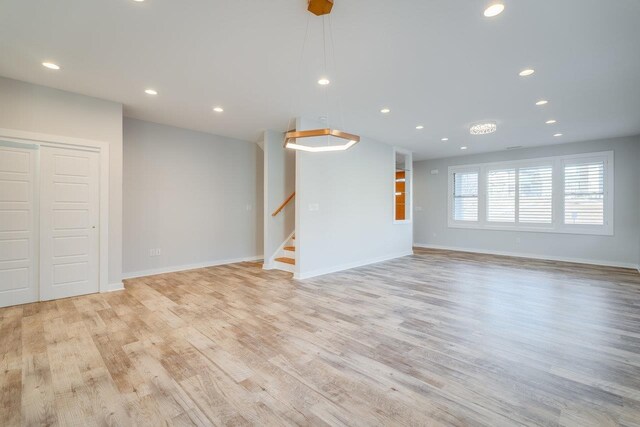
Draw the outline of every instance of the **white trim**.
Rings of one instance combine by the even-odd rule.
[[[294,275],[294,279],[301,280],[336,272],[342,271],[386,261],[402,257],[413,255],[413,250],[387,255],[362,261],[358,261],[316,270],[302,274],[297,271]]]
[[[417,243],[414,243],[414,247],[430,249],[434,249],[452,251],[493,255],[541,260],[556,261],[574,263],[602,266],[626,268],[639,268],[636,264],[630,263],[623,263],[614,261],[589,259],[535,254],[507,251],[499,251],[493,250],[452,246]]]
[[[256,255],[256,256],[232,259],[209,261],[199,263],[184,265],[159,268],[127,273],[123,273],[123,279],[130,279],[155,275],[169,273],[185,271],[216,266],[245,262],[256,261],[264,259],[262,255]]]
[[[555,233],[563,234],[614,235],[614,151],[605,151],[601,152],[586,153],[539,158],[533,158],[487,163],[448,166],[447,185],[447,227],[452,228],[460,228],[486,230]],[[487,172],[496,168],[519,168],[527,166],[546,165],[551,165],[553,169],[552,218],[552,224],[522,224],[517,221],[517,211],[515,223],[491,223],[487,221]],[[573,225],[564,223],[564,165],[568,162],[596,159],[605,161],[604,182],[605,197],[604,216],[604,225]],[[456,221],[453,217],[453,174],[464,172],[478,172],[478,221]],[[518,175],[516,172],[516,195],[518,191],[517,184]],[[516,210],[519,208],[516,202]]]
[[[107,291],[109,287],[108,281],[109,263],[109,211],[110,207],[109,198],[109,183],[110,177],[109,172],[110,166],[109,161],[110,143],[108,142],[32,132],[12,129],[0,128],[0,138],[9,139],[13,142],[21,144],[55,147],[59,148],[94,149],[100,153],[100,181],[99,185],[100,197],[100,217],[99,221],[100,229],[99,248],[100,252],[99,259],[99,292]],[[38,292],[40,292],[40,283],[38,283]]]
[[[101,290],[101,293],[114,292],[126,290],[122,281],[114,283],[110,284],[109,285],[109,289],[103,290]]]
[[[408,215],[408,218],[404,220],[396,220],[396,202],[395,195],[396,191],[395,187],[396,167],[396,153],[400,153],[407,156],[407,164],[413,165],[412,152],[398,147],[393,146],[393,176],[392,180],[393,184],[392,190],[393,224],[409,224],[413,222],[413,166],[411,166],[411,169],[405,171],[405,188],[409,201],[409,206],[405,206],[405,215]]]

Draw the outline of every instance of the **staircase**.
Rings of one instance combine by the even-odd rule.
[[[288,271],[293,273],[295,270],[295,252],[296,248],[295,243],[295,235],[292,235],[290,239],[289,239],[278,253],[275,258],[273,263],[273,267],[280,270]]]

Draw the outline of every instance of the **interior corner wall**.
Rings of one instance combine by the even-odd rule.
[[[265,131],[263,144],[264,152],[264,249],[265,264],[269,262],[278,249],[293,232],[295,225],[295,202],[290,202],[275,218],[271,215],[295,190],[295,152],[283,147],[284,133],[273,131]]]
[[[249,142],[137,120],[125,118],[124,123],[124,277],[134,277],[261,258],[263,209],[262,195],[263,165],[262,151],[256,143]],[[160,249],[160,254],[151,256],[151,249]]]
[[[631,267],[638,266],[640,259],[640,190],[640,136],[632,137],[562,144],[499,152],[414,162],[414,240],[416,244],[431,247],[552,259]],[[448,211],[448,167],[452,166],[577,154],[612,150],[614,154],[614,236],[471,229],[449,228],[447,219]],[[438,174],[432,174],[436,169]]]
[[[393,212],[395,197],[395,158],[392,146],[363,137],[361,142],[346,151],[313,153],[296,151],[296,248],[297,254],[296,277],[302,279],[412,254],[412,223],[394,223]],[[301,118],[296,128],[301,131],[318,125]]]
[[[0,128],[12,129],[37,133],[109,142],[109,260],[108,275],[110,288],[117,289],[121,287],[122,262],[122,132],[122,104],[11,79],[0,77]]]

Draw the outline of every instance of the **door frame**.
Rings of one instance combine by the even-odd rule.
[[[109,142],[39,133],[12,129],[0,128],[0,138],[14,143],[42,147],[88,149],[99,153],[100,161],[99,186],[99,198],[100,202],[99,211],[99,293],[110,292],[108,281],[109,231],[109,150],[110,146]],[[37,235],[38,253],[38,261],[40,257],[40,232],[38,219]],[[36,170],[37,189],[39,193],[39,181],[40,177],[39,164],[39,153],[38,156],[38,170]],[[38,296],[40,292],[40,283],[39,276],[37,276]],[[38,213],[39,211],[39,199],[38,202]]]

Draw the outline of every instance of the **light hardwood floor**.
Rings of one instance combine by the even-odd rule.
[[[126,291],[0,309],[0,425],[261,425],[451,425],[640,426],[640,273],[628,270],[419,249],[413,256],[299,282],[291,280],[288,273],[262,270],[260,264],[244,263],[126,281]]]

